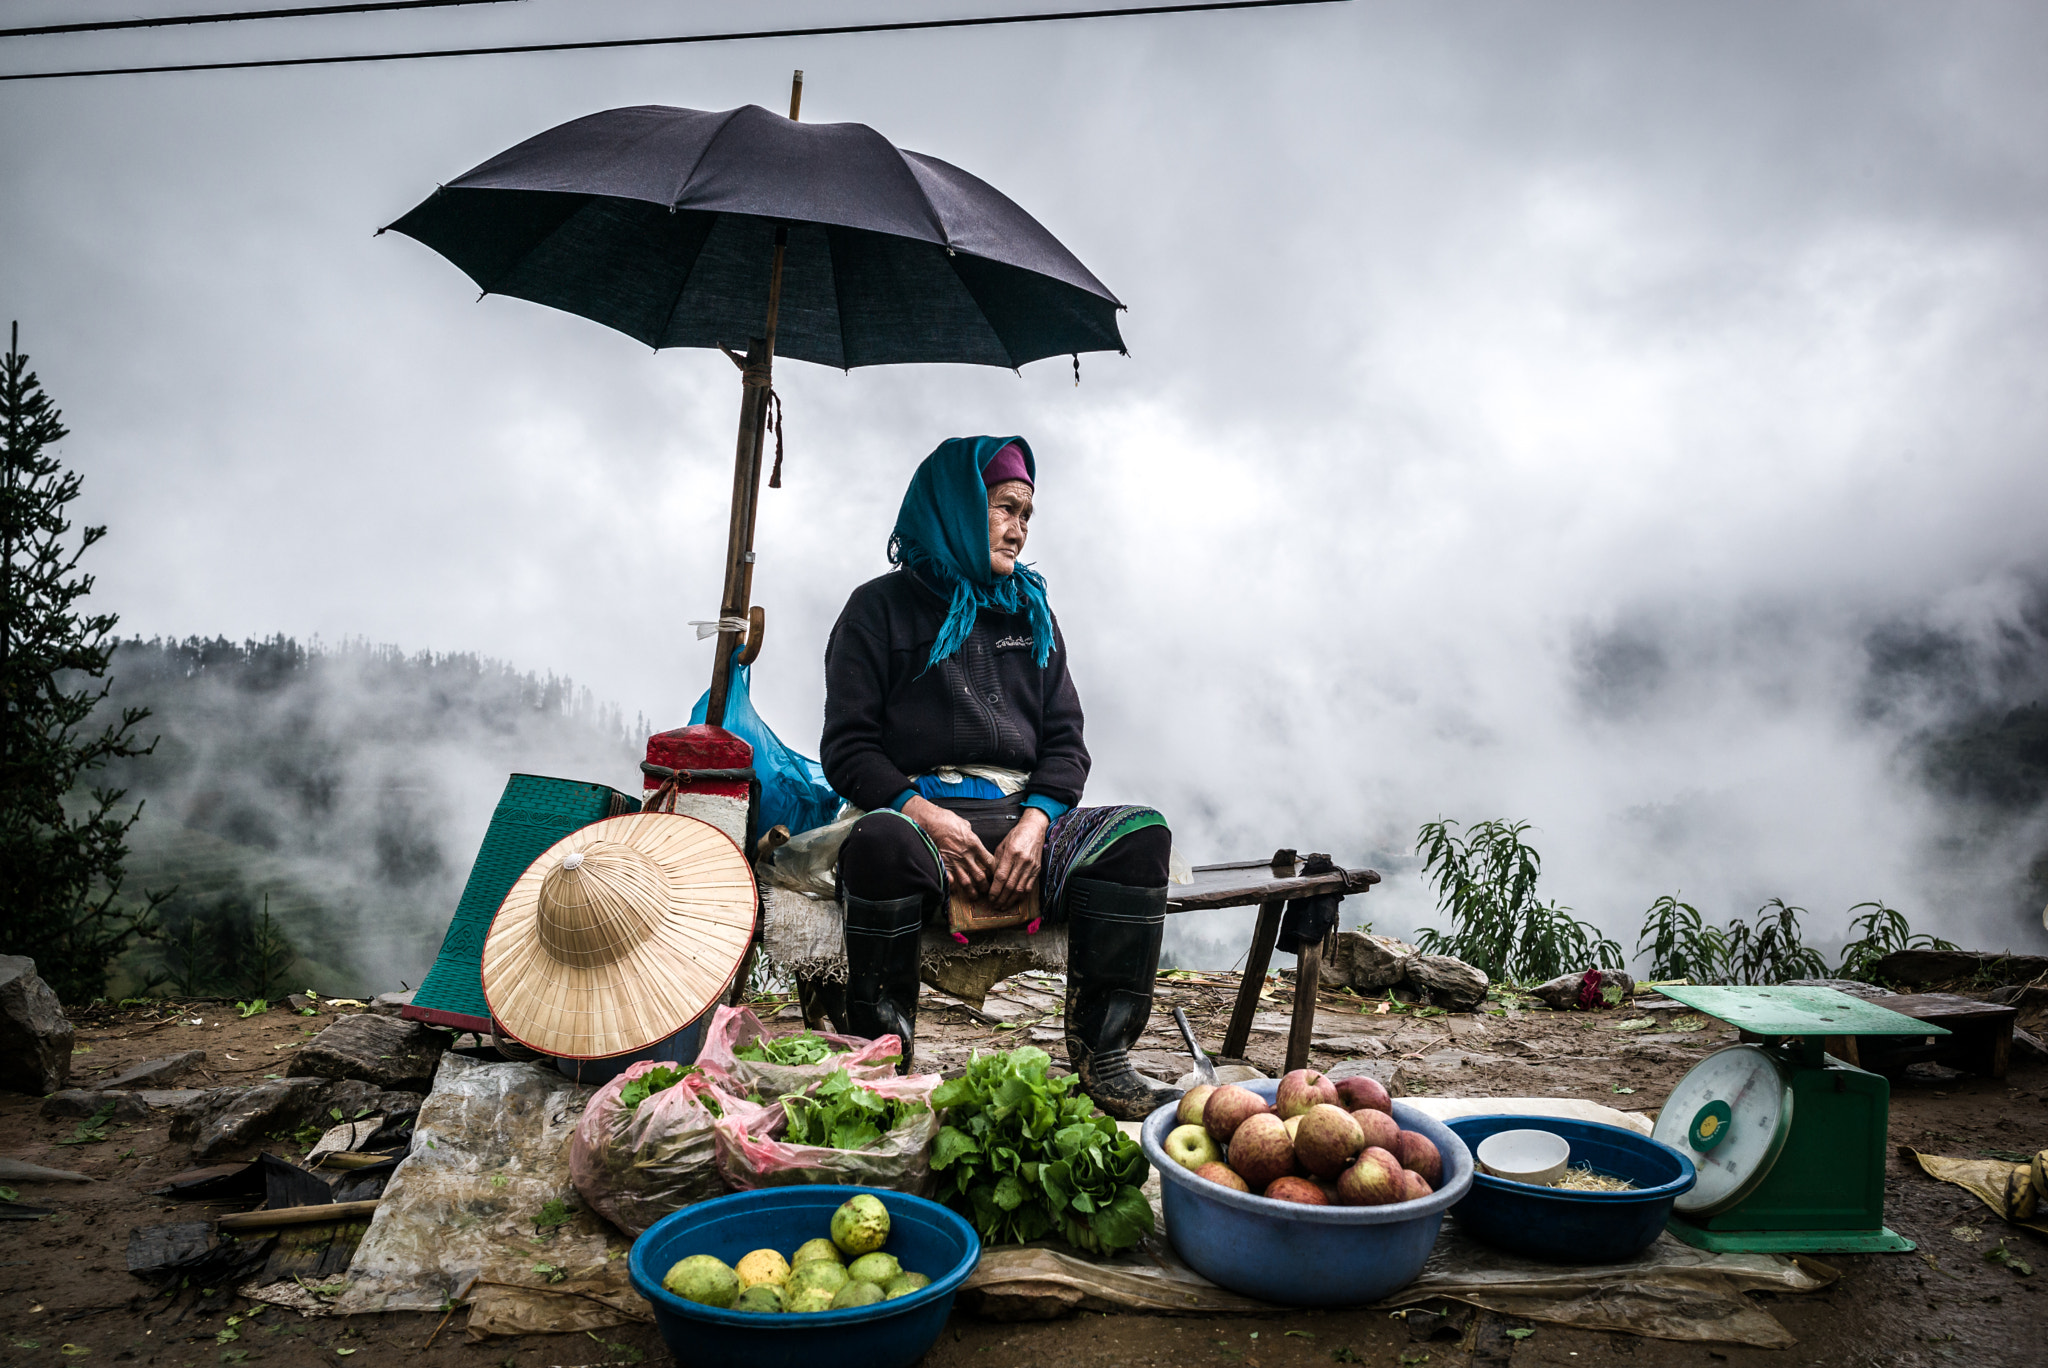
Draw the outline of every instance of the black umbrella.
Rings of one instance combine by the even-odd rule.
[[[743,367],[744,385],[719,647],[708,720],[722,721],[730,658],[748,621],[745,662],[759,653],[763,620],[750,603],[753,534],[775,354],[841,367],[910,362],[958,362],[1013,367],[1048,356],[1122,349],[1115,297],[1039,223],[988,184],[940,160],[896,148],[866,125],[796,123],[802,81],[799,72],[788,120],[755,105],[721,113],[647,105],[611,110],[565,123],[513,147],[454,180],[388,227],[439,250],[486,292],[516,296],[591,318],[656,347],[718,346]]]

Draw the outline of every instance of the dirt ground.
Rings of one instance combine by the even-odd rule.
[[[1428,1339],[1429,1318],[1354,1311],[1204,1319],[1092,1314],[1043,1324],[993,1324],[959,1311],[924,1362],[932,1368],[1064,1368],[1081,1364],[1296,1368],[1349,1362],[1411,1368],[1623,1362],[1635,1368],[1730,1364],[2039,1365],[2048,1360],[2048,1239],[2005,1226],[1963,1190],[1939,1184],[1892,1158],[1887,1184],[1887,1224],[1920,1243],[1916,1254],[1825,1257],[1842,1276],[1823,1292],[1758,1298],[1800,1341],[1788,1351],[1690,1345],[1479,1316]],[[128,1233],[139,1226],[199,1218],[209,1210],[149,1196],[149,1190],[193,1163],[188,1147],[168,1141],[168,1113],[134,1125],[110,1124],[103,1142],[64,1146],[78,1122],[41,1118],[38,1099],[0,1093],[0,1154],[92,1175],[94,1184],[17,1184],[23,1202],[56,1209],[43,1220],[0,1222],[0,1362],[9,1365],[383,1365],[402,1361],[424,1368],[665,1363],[669,1357],[652,1327],[467,1344],[460,1313],[306,1320],[273,1307],[245,1320],[251,1304],[223,1289],[162,1296],[125,1270]],[[1374,1057],[1394,1064],[1408,1094],[1577,1097],[1627,1109],[1653,1109],[1695,1060],[1734,1039],[1732,1030],[1682,1011],[1553,1014],[1490,1003],[1481,1014],[1428,1015],[1326,994],[1317,1025],[1315,1063]],[[290,1053],[329,1021],[276,1009],[244,1021],[226,1004],[200,1002],[164,1014],[148,1008],[81,1014],[73,1087],[179,1050],[205,1049],[205,1072],[180,1084],[199,1087],[285,1074]],[[1959,1157],[2048,1146],[2048,1064],[2016,1055],[2007,1079],[1894,1080],[1889,1142]],[[975,1050],[1035,1042],[1059,1058],[1057,982],[1027,978],[1003,985],[978,1012],[928,992],[920,1017],[919,1067],[955,1069]],[[1138,1051],[1142,1068],[1170,1079],[1188,1067],[1167,1009],[1183,1005],[1211,1049],[1220,1041],[1236,986],[1234,975],[1164,975],[1153,1025]],[[1288,985],[1278,980],[1246,1051],[1251,1061],[1277,1073],[1284,1049]],[[2026,1277],[1984,1257],[2000,1243],[2037,1271]],[[780,1028],[796,1030],[795,1009],[767,1000]],[[1650,1016],[1649,1028],[1616,1029]]]

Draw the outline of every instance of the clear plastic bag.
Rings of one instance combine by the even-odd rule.
[[[933,1185],[929,1159],[940,1127],[937,1114],[928,1107],[942,1076],[931,1074],[876,1079],[859,1084],[888,1099],[923,1101],[927,1110],[884,1134],[874,1147],[848,1150],[785,1143],[787,1113],[780,1100],[759,1105],[727,1095],[715,1083],[711,1090],[724,1114],[713,1124],[722,1176],[735,1190],[810,1184],[845,1184],[884,1188],[929,1197]]]
[[[725,1194],[728,1188],[719,1168],[713,1128],[716,1119],[703,1097],[715,1085],[711,1075],[695,1071],[629,1109],[620,1096],[627,1084],[664,1064],[639,1060],[593,1094],[571,1137],[568,1168],[576,1189],[590,1207],[629,1235],[638,1235],[659,1218],[692,1203]]]
[[[814,1064],[792,1065],[738,1058],[735,1052],[771,1037],[759,1018],[747,1007],[720,1007],[712,1018],[696,1063],[719,1079],[726,1090],[742,1097],[756,1095],[768,1103],[788,1094],[805,1092],[842,1068],[857,1081],[893,1078],[901,1058],[901,1043],[893,1034],[871,1040],[822,1032],[815,1034],[835,1051]]]

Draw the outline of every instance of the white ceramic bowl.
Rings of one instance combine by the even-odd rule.
[[[1518,1129],[1498,1132],[1480,1142],[1474,1155],[1481,1171],[1504,1180],[1546,1186],[1563,1174],[1569,1162],[1570,1145],[1561,1135],[1539,1129]]]

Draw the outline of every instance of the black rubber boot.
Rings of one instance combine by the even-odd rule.
[[[1149,1019],[1167,903],[1167,887],[1137,888],[1088,878],[1069,878],[1065,892],[1069,936],[1065,1022],[1068,1061],[1081,1078],[1084,1091],[1107,1113],[1118,1120],[1139,1120],[1182,1094],[1137,1074],[1128,1057]]]
[[[898,1036],[903,1047],[901,1070],[907,1074],[914,1054],[914,1034],[919,986],[919,938],[927,900],[922,894],[885,901],[871,901],[842,892],[848,972],[845,990],[846,1025],[851,1034],[872,1039],[889,1033]]]

